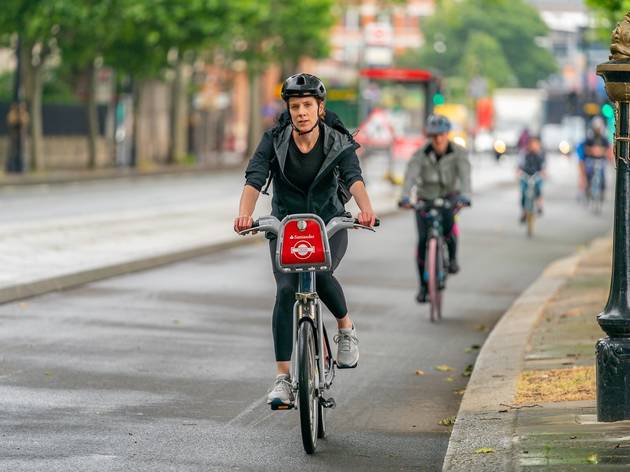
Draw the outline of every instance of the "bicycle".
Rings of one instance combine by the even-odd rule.
[[[260,231],[273,233],[279,238],[274,262],[281,272],[299,273],[299,283],[294,306],[293,341],[294,350],[291,360],[291,371],[292,389],[296,399],[292,406],[272,403],[271,410],[280,410],[297,408],[300,413],[300,421],[303,446],[307,454],[312,454],[316,451],[317,440],[326,437],[326,410],[335,407],[335,400],[324,396],[326,391],[331,389],[335,375],[336,362],[332,358],[328,337],[321,314],[321,306],[316,290],[316,272],[330,270],[332,265],[329,238],[339,231],[345,229],[359,228],[374,231],[371,227],[362,225],[352,217],[334,217],[326,226],[320,217],[314,214],[294,214],[286,217],[281,221],[272,216],[263,217],[255,221],[252,227],[239,233],[243,235]],[[379,226],[381,221],[377,220],[375,226]]]
[[[525,182],[524,193],[524,204],[523,209],[525,216],[527,237],[533,237],[536,218],[536,209],[535,202],[537,197],[536,192],[536,187],[540,177],[538,173],[527,176],[522,176],[521,179]]]
[[[587,174],[590,178],[589,184],[587,187],[587,201],[591,204],[593,211],[597,214],[601,213],[604,199],[604,180],[605,164],[603,159],[587,159]]]
[[[423,213],[423,217],[427,219],[428,229],[424,271],[422,275],[424,281],[427,285],[430,305],[430,322],[436,322],[442,319],[442,311],[443,293],[448,275],[448,248],[443,233],[442,209],[452,209],[454,204],[450,200],[440,198],[432,200],[419,200],[412,208]],[[456,210],[466,205],[458,203],[454,206]]]

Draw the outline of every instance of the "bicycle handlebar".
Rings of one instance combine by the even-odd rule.
[[[342,229],[366,229],[372,231],[376,231],[372,228],[380,226],[380,219],[377,218],[373,227],[366,226],[360,224],[358,219],[350,217],[336,217],[331,219],[326,226],[326,230],[329,238]],[[245,235],[249,233],[255,233],[259,231],[271,232],[276,235],[279,235],[281,223],[275,216],[266,216],[255,220],[250,228],[239,232],[240,235]]]

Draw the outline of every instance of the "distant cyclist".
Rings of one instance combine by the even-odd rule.
[[[541,145],[539,136],[529,136],[527,146],[525,152],[520,156],[519,160],[518,171],[520,175],[521,206],[522,210],[520,221],[522,223],[526,223],[526,195],[529,177],[534,177],[534,192],[536,209],[538,214],[542,216],[543,210],[543,198],[542,194],[543,180],[546,161],[545,155]]]
[[[599,160],[601,162],[605,162],[612,159],[612,147],[606,135],[606,126],[604,120],[599,115],[592,119],[586,140],[581,144],[582,148],[578,154],[582,189],[585,195],[589,195],[590,189],[590,184],[596,168],[595,162]],[[599,166],[601,174],[602,192],[606,186],[605,179],[605,173],[604,166]]]
[[[276,127],[266,132],[250,161],[245,174],[246,182],[240,199],[239,214],[234,221],[234,231],[239,231],[251,228],[253,221],[252,217],[259,195],[269,178],[273,183],[272,215],[280,219],[290,214],[315,213],[327,223],[334,217],[345,215],[345,210],[339,189],[339,178],[354,198],[360,210],[357,218],[362,225],[373,226],[376,218],[368,196],[355,150],[358,146],[339,121],[330,121],[325,118],[325,106],[326,90],[321,80],[313,75],[301,73],[287,78],[283,84],[281,94],[288,111],[280,120]],[[273,264],[277,242],[274,236],[269,243],[277,290],[272,325],[277,371],[277,376],[267,398],[268,403],[277,402],[292,406],[294,400],[289,373],[292,348],[293,307],[298,283],[298,274],[281,273]],[[340,367],[355,367],[359,359],[358,339],[355,327],[349,314],[343,290],[333,273],[346,251],[348,243],[347,231],[342,230],[329,239],[333,266],[331,272],[319,272],[316,276],[317,294],[337,319],[338,333],[334,338],[338,345],[336,361]]]
[[[399,207],[412,208],[411,195],[412,190],[415,186],[417,199],[428,200],[439,198],[449,199],[454,203],[470,204],[471,182],[471,165],[465,148],[449,140],[448,134],[452,126],[447,117],[436,114],[428,117],[425,131],[430,142],[414,154],[407,165]],[[424,213],[416,210],[416,219],[418,235],[417,256],[417,264],[420,283],[420,289],[416,298],[419,303],[427,302],[427,283],[423,278],[428,230]],[[449,255],[449,272],[455,274],[460,270],[457,258],[457,237],[453,231],[456,206],[452,208],[443,208],[444,235],[447,243]]]

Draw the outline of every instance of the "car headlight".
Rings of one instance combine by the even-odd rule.
[[[507,148],[505,143],[501,140],[497,140],[494,144],[494,149],[497,153],[501,154],[505,153]]]
[[[566,155],[570,153],[571,149],[571,145],[566,141],[561,141],[558,146],[559,150],[561,153]]]
[[[463,137],[459,136],[457,136],[453,138],[453,142],[463,147],[466,147],[466,141]]]

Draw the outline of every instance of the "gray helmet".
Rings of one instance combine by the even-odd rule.
[[[451,123],[447,117],[442,115],[436,114],[432,114],[427,118],[426,129],[426,134],[430,136],[444,133],[448,133],[452,128]]]
[[[281,92],[281,96],[285,102],[292,97],[305,97],[312,96],[319,99],[324,100],[326,96],[326,89],[322,81],[314,75],[304,73],[300,73],[291,76],[284,81]]]
[[[602,134],[604,130],[606,125],[604,119],[600,116],[595,116],[591,121],[590,125],[593,130]]]

